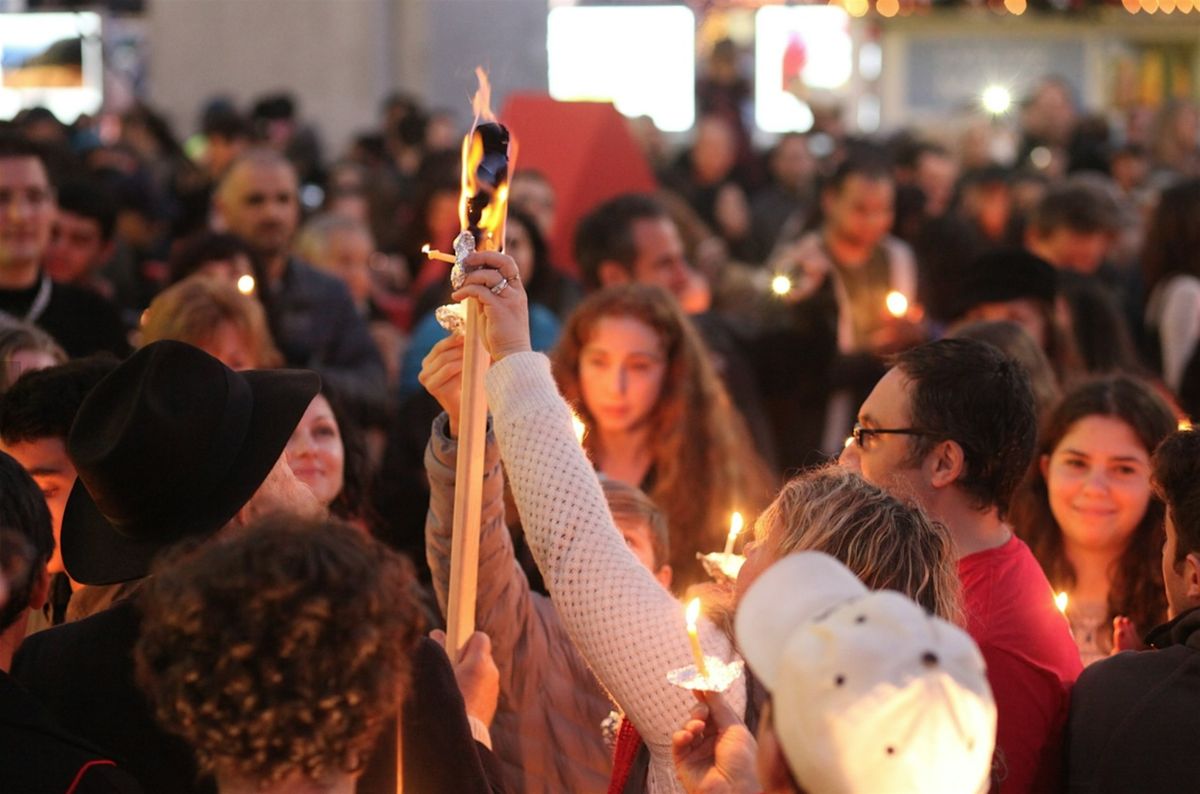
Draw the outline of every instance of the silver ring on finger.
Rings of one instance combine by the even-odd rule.
[[[489,289],[493,294],[499,296],[509,285],[509,279],[502,276],[502,280]]]

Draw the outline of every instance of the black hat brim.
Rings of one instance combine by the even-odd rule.
[[[309,404],[320,391],[320,378],[316,373],[302,370],[254,370],[241,373],[248,383],[253,396],[251,420],[245,440],[232,460],[220,485],[197,502],[187,515],[167,516],[149,539],[135,539],[121,533],[105,518],[81,480],[76,480],[64,512],[61,540],[63,563],[71,578],[83,584],[100,585],[120,583],[147,576],[156,555],[185,538],[210,536],[225,526],[252,497],[276,463]],[[147,470],[139,475],[151,479],[156,473]],[[179,450],[178,454],[187,456],[188,450]]]

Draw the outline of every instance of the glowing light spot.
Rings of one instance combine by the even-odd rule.
[[[256,282],[253,276],[249,275],[240,276],[235,284],[239,292],[244,295],[251,295],[254,293],[256,286]]]
[[[793,286],[792,281],[788,276],[780,274],[774,277],[771,282],[771,289],[776,295],[785,296],[791,292]]]
[[[1067,609],[1069,600],[1068,595],[1065,591],[1058,593],[1054,598],[1055,604],[1057,608],[1064,615]]]
[[[1032,165],[1039,170],[1048,168],[1051,164],[1053,159],[1051,151],[1046,147],[1040,146],[1034,148],[1029,155]]]
[[[895,16],[899,11],[899,0],[877,0],[876,6],[876,10],[881,16],[889,18]]]
[[[909,306],[908,300],[904,294],[898,291],[893,291],[888,293],[885,300],[887,310],[893,317],[900,318],[907,314]]]
[[[981,96],[981,104],[986,111],[993,115],[1001,115],[1008,112],[1012,105],[1012,96],[1010,91],[1003,86],[994,84],[986,87]]]

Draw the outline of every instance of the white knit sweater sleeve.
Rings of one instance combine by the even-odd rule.
[[[495,431],[527,540],[561,618],[577,648],[649,746],[652,754],[650,789],[657,792],[678,791],[670,756],[670,736],[683,724],[695,702],[691,694],[666,683],[666,672],[693,663],[682,607],[635,558],[614,525],[597,476],[574,436],[568,407],[557,391],[546,357],[537,353],[512,354],[491,366],[486,383]],[[729,660],[734,652],[726,636],[714,625],[702,619],[699,635],[706,654]],[[726,696],[737,713],[745,713],[745,687],[741,679]]]
[[[1178,394],[1186,367],[1195,351],[1200,334],[1200,281],[1191,276],[1177,276],[1167,283],[1163,303],[1162,315],[1159,325],[1164,381],[1171,390]]]

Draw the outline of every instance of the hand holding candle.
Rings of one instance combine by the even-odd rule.
[[[727,663],[718,657],[706,657],[699,640],[698,625],[700,614],[700,598],[695,598],[688,605],[685,612],[686,625],[695,664],[673,670],[667,672],[667,681],[674,686],[693,691],[720,692],[727,691],[742,673],[744,663],[739,658]]]

